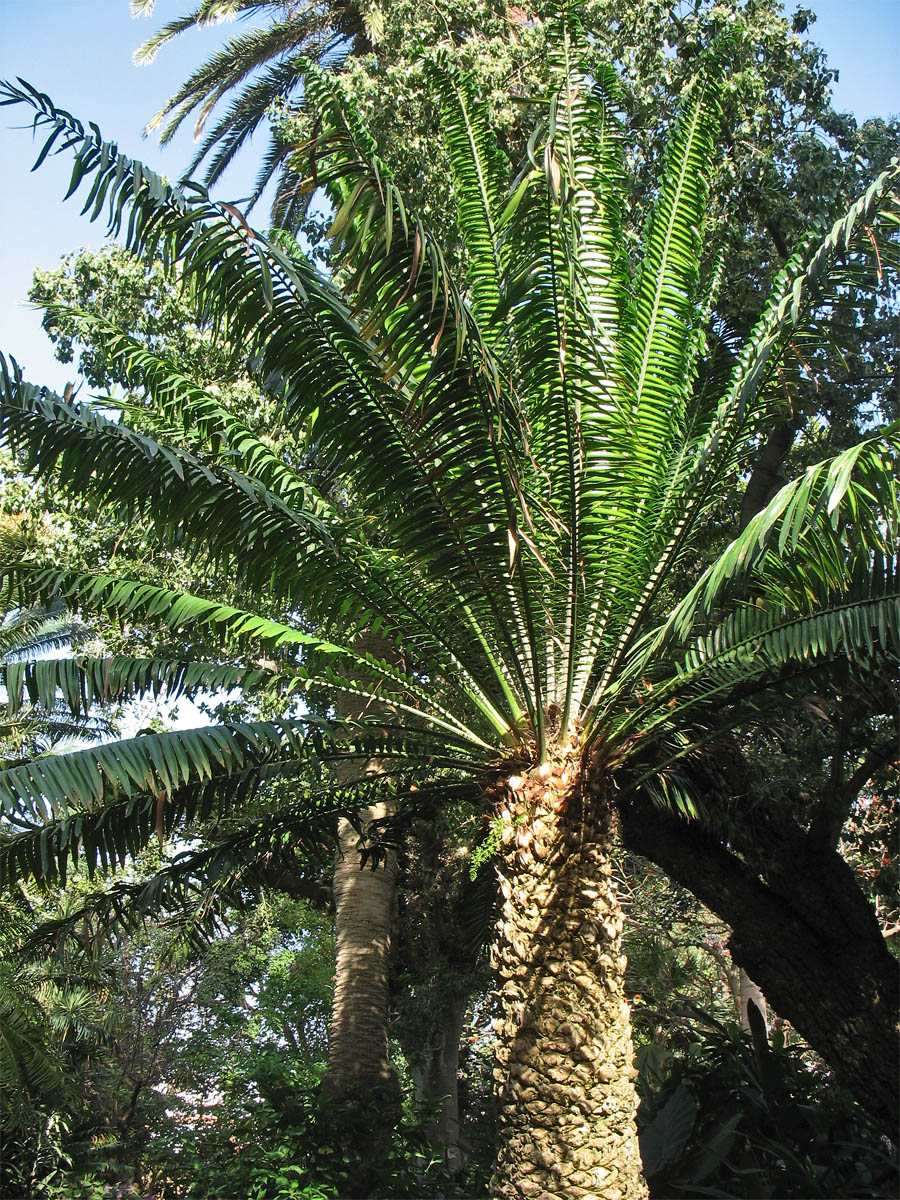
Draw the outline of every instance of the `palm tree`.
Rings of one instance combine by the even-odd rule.
[[[336,69],[348,56],[362,54],[371,48],[373,32],[361,5],[352,1],[315,3],[310,0],[202,0],[189,12],[168,22],[134,53],[136,64],[150,64],[162,47],[190,29],[246,17],[263,18],[265,22],[233,38],[191,74],[148,125],[147,133],[159,129],[161,143],[167,144],[190,115],[196,113],[195,137],[201,143],[187,170],[189,176],[207,159],[205,181],[208,187],[215,183],[269,114],[274,103],[285,102],[302,87],[303,69],[309,61]],[[259,198],[270,179],[283,177],[288,149],[273,132],[254,189],[254,200]],[[132,0],[132,14],[146,16],[152,14],[156,0]],[[234,97],[204,135],[205,127],[216,106],[229,94]]]
[[[67,402],[3,371],[2,433],[39,473],[58,472],[72,490],[153,518],[160,530],[270,591],[270,611],[253,614],[206,597],[108,575],[16,567],[7,576],[28,593],[161,622],[185,636],[185,661],[79,659],[68,675],[26,676],[49,704],[59,686],[79,704],[149,686],[185,691],[239,686],[278,698],[282,717],[136,738],[0,774],[3,804],[33,825],[2,847],[5,874],[50,874],[77,855],[114,866],[154,834],[199,817],[222,816],[275,777],[293,781],[294,797],[253,836],[275,842],[382,803],[420,814],[462,796],[481,796],[503,893],[494,954],[498,978],[498,1195],[641,1196],[629,1014],[623,991],[622,917],[612,880],[616,803],[638,796],[694,819],[704,758],[733,727],[757,720],[849,656],[863,672],[898,649],[896,431],[888,428],[788,483],[710,563],[710,514],[786,402],[842,286],[874,287],[895,262],[900,164],[885,173],[827,234],[807,239],[781,272],[755,329],[736,355],[709,330],[723,263],[702,267],[704,216],[718,118],[714,84],[699,78],[683,106],[634,269],[624,251],[623,155],[613,72],[581,73],[575,20],[559,21],[555,88],[520,175],[509,187],[482,108],[465,77],[435,63],[470,275],[457,284],[430,232],[412,217],[360,124],[324,74],[310,73],[306,91],[319,125],[309,185],[328,188],[348,286],[342,295],[306,261],[257,235],[236,211],[168,185],[32,90],[5,85],[5,102],[31,105],[36,125],[76,154],[72,191],[88,180],[87,208],[123,229],[131,247],[176,259],[225,341],[245,347],[257,377],[281,399],[284,426],[314,441],[321,478],[340,479],[343,491],[324,491],[167,362],[110,328],[105,341],[152,400],[156,434]],[[191,661],[189,638],[194,630],[221,633],[222,661]],[[335,716],[312,718],[296,704],[312,688],[333,698]],[[383,864],[391,835],[377,821],[365,846]],[[375,1007],[364,963],[355,963],[363,1003]],[[386,638],[395,654],[367,652],[369,637]],[[349,697],[357,719],[338,716]]]

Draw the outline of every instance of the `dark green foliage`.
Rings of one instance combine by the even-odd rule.
[[[0,902],[0,1134],[3,1148],[0,1157],[0,1196],[49,1196],[75,1161],[88,1162],[91,1134],[109,1133],[98,1124],[92,1111],[92,1093],[80,1087],[87,1064],[106,1055],[118,1022],[118,1010],[110,1003],[112,974],[109,959],[95,957],[76,942],[53,953],[27,954],[23,947],[37,917],[26,893],[20,892]]]
[[[324,1097],[318,1089],[300,1086],[272,1059],[268,1072],[258,1080],[261,1104],[248,1110],[244,1121],[228,1131],[228,1147],[222,1146],[221,1159],[209,1161],[210,1139],[202,1138],[198,1147],[205,1166],[193,1187],[180,1195],[227,1199],[240,1194],[260,1200],[277,1200],[309,1190],[310,1200],[320,1191],[323,1197],[417,1197],[438,1195],[464,1197],[484,1195],[484,1180],[454,1179],[442,1165],[440,1149],[430,1146],[425,1132],[429,1113],[407,1102],[398,1123],[384,1127],[385,1107],[376,1094],[352,1095],[338,1105]],[[371,1141],[373,1129],[381,1131],[376,1145]]]
[[[430,1117],[428,1110],[407,1100],[400,1116],[385,1123],[385,1112],[395,1110],[368,1092],[337,1103],[324,1097],[315,1080],[299,1077],[281,1051],[272,1050],[257,1061],[253,1077],[243,1079],[219,1106],[207,1108],[204,1122],[186,1118],[148,1145],[142,1169],[149,1186],[172,1200],[235,1200],[236,1196],[253,1200],[339,1200],[346,1197],[473,1197],[486,1195],[486,1179],[476,1168],[457,1178],[445,1169],[440,1148],[430,1144],[426,1132]],[[378,1130],[377,1142],[372,1141],[372,1130]]]
[[[235,1152],[227,1137],[246,1124],[260,1103],[258,1083],[279,1070],[308,1090],[315,1086],[324,1064],[326,1020],[330,1001],[333,949],[329,918],[285,897],[220,912],[218,939],[212,946],[185,946],[177,928],[161,923],[130,934],[93,939],[72,909],[88,905],[97,887],[82,877],[70,881],[67,897],[45,895],[18,914],[15,941],[6,938],[0,997],[8,1046],[26,1024],[41,1058],[23,1059],[20,1036],[17,1075],[11,1089],[5,1071],[9,1060],[0,1049],[4,1125],[3,1194],[53,1200],[89,1196],[139,1179],[141,1193],[153,1193],[166,1173],[153,1147],[165,1148],[173,1179],[194,1169],[185,1157],[189,1150],[201,1153],[199,1138],[209,1130],[209,1113],[214,1113],[225,1151]],[[24,935],[43,917],[58,915],[53,948],[29,949]],[[241,1183],[232,1177],[233,1195],[244,1195]],[[139,870],[153,870],[152,854]],[[13,930],[8,905],[2,912]]]
[[[786,1045],[783,1033],[776,1032],[768,1042],[762,1018],[758,1018],[752,1035],[742,1034],[737,1024],[719,1024],[706,1018],[694,1026],[690,1045],[681,1053],[667,1057],[664,1067],[642,1074],[643,1101],[639,1114],[642,1152],[653,1196],[663,1200],[674,1198],[725,1197],[752,1200],[845,1200],[896,1196],[899,1179],[896,1141],[891,1147],[851,1098],[837,1087],[818,1061],[798,1045]]]

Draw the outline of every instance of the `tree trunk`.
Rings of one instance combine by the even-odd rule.
[[[500,879],[503,906],[495,955],[502,1015],[496,1023],[499,1038],[498,1063],[494,1073],[498,1099],[499,1145],[494,1194],[505,1199],[532,1197],[538,1200],[636,1200],[647,1195],[635,1126],[636,1100],[630,1018],[623,988],[625,960],[620,951],[623,920],[612,876],[612,818],[603,794],[586,795],[578,762],[570,758],[546,764],[510,781],[501,815],[504,821]]]
[[[322,1087],[327,1094],[339,1099],[353,1092],[360,1096],[380,1093],[386,1110],[399,1106],[399,1085],[388,1054],[389,989],[388,970],[397,870],[396,854],[389,852],[376,867],[362,867],[359,849],[360,837],[350,822],[341,818],[338,828],[339,844],[335,859],[333,884],[336,940],[335,986],[330,1027],[328,1064]],[[387,707],[375,700],[366,700],[349,692],[337,704],[342,717],[353,719],[388,713]],[[395,662],[399,656],[395,645],[367,632],[356,641],[356,652]],[[338,768],[338,776],[352,781],[363,775],[377,776],[384,772],[378,760]],[[359,811],[361,824],[387,816],[386,802]],[[356,667],[352,679],[374,690],[372,678],[366,678],[365,667]]]
[[[484,964],[480,961],[480,948],[490,937],[495,889],[486,869],[480,878],[472,879],[462,865],[451,825],[419,819],[410,828],[404,845],[403,894],[399,909],[397,952],[392,958],[392,989],[398,1014],[397,1033],[415,1085],[417,1099],[441,1103],[428,1132],[433,1143],[443,1148],[445,1162],[453,1173],[461,1169],[465,1162],[464,1135],[460,1128],[458,1073],[461,1035],[469,999],[474,990],[486,984]],[[483,913],[483,938],[477,929]]]
[[[322,1088],[330,1095],[340,1097],[355,1089],[383,1089],[387,1094],[399,1090],[388,1052],[388,967],[393,904],[397,871],[396,857],[392,852],[375,868],[360,868],[359,835],[348,820],[342,819],[339,825],[339,848],[334,871],[336,953],[335,988],[330,1027],[328,1065]],[[359,813],[363,822],[384,817],[385,805],[379,805]]]
[[[774,497],[786,481],[782,474],[782,469],[802,423],[795,418],[780,423],[771,429],[752,470],[745,489],[739,516],[739,529],[742,533],[749,523]],[[741,1029],[750,1033],[748,1006],[751,1002],[757,1006],[765,1019],[767,1015],[767,1004],[763,989],[750,976],[744,967],[739,967],[740,984],[739,1001]],[[773,239],[783,259],[787,259],[786,245],[777,230],[773,230]]]
[[[460,993],[450,993],[430,1030],[421,1058],[409,1064],[417,1100],[441,1103],[435,1122],[429,1129],[429,1135],[433,1142],[444,1147],[446,1165],[454,1174],[464,1167],[464,1158],[460,1145],[458,1074],[460,1054],[460,1042],[468,1002],[467,995]]]

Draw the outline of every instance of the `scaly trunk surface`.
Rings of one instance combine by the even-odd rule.
[[[496,1023],[500,1046],[495,1074],[499,1120],[499,1145],[494,1194],[507,1200],[526,1197],[538,1200],[639,1200],[647,1196],[634,1118],[637,1106],[629,1005],[624,1001],[624,958],[621,952],[622,916],[612,875],[612,817],[601,788],[588,789],[574,757],[559,757],[511,780],[501,810],[504,826],[500,871],[503,906],[495,957],[503,1017]]]

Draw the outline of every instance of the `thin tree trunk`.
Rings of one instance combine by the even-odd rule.
[[[410,1061],[410,1071],[413,1079],[417,1101],[440,1103],[436,1119],[429,1131],[431,1139],[444,1148],[446,1165],[453,1172],[458,1172],[465,1165],[460,1143],[458,1076],[460,1053],[460,1043],[468,1001],[464,993],[451,993],[446,999],[430,1030],[420,1062]]]
[[[503,906],[495,957],[503,1017],[496,1023],[500,1041],[495,1075],[499,1118],[499,1144],[494,1194],[507,1200],[532,1196],[540,1200],[639,1200],[646,1195],[634,1117],[637,1105],[629,1008],[623,990],[625,960],[620,950],[623,919],[612,875],[612,819],[603,795],[585,796],[578,763],[570,759],[542,765],[521,779],[513,779],[501,815],[504,819],[501,876]]]
[[[336,949],[335,988],[329,1036],[328,1065],[322,1088],[336,1098],[354,1090],[378,1088],[391,1092],[398,1091],[396,1076],[390,1062],[388,1050],[388,974],[392,912],[397,872],[396,856],[391,853],[374,869],[360,866],[359,835],[348,820],[342,819],[339,825],[339,851],[335,862],[334,881]],[[384,817],[386,805],[377,805],[359,814],[363,822]]]
[[[484,980],[484,969],[478,958],[482,942],[476,927],[479,913],[484,913],[484,934],[488,937],[494,896],[493,881],[469,878],[468,871],[461,869],[453,837],[442,825],[421,819],[413,824],[406,839],[403,875],[403,901],[399,907],[398,946],[393,961],[392,983],[400,1013],[397,1031],[419,1099],[441,1103],[428,1132],[432,1141],[443,1148],[445,1162],[453,1173],[461,1169],[466,1160],[460,1123],[458,1077],[460,1042],[470,995]]]
[[[340,819],[338,829],[339,844],[336,852],[333,882],[336,944],[335,985],[329,1036],[328,1064],[322,1086],[325,1093],[339,1099],[354,1091],[360,1095],[380,1091],[385,1108],[394,1108],[399,1102],[399,1085],[388,1054],[389,991],[388,974],[397,868],[396,854],[389,852],[377,866],[362,866],[359,850],[360,836],[349,820]],[[338,704],[342,716],[352,719],[387,713],[386,706],[375,701],[366,701],[349,694]],[[357,640],[355,650],[383,659],[397,660],[396,646],[367,633]],[[374,761],[337,770],[353,780],[364,774],[376,776],[382,773],[381,763]],[[387,816],[388,805],[382,802],[359,812],[361,824]],[[355,680],[365,686],[373,686],[361,668],[354,673]]]

